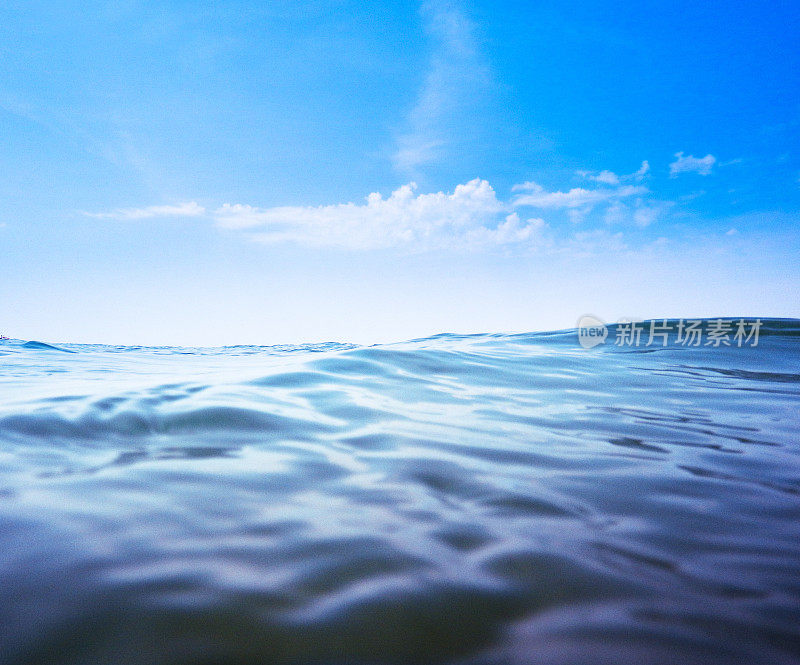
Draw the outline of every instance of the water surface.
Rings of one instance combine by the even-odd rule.
[[[584,351],[574,331],[515,335],[443,335],[402,344],[362,347],[338,344],[291,347],[159,348],[0,342],[0,661],[11,664],[206,663],[793,663],[800,659],[800,320],[766,320],[757,347],[617,347],[610,343]]]

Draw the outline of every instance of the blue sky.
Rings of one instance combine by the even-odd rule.
[[[397,340],[439,332],[521,331],[570,327],[588,311],[603,318],[683,316],[798,316],[800,228],[800,7],[795,3],[678,2],[649,6],[638,3],[423,2],[87,2],[9,2],[0,10],[0,332],[24,339],[142,344],[214,344]]]

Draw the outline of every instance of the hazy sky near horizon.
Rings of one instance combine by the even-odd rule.
[[[0,334],[49,341],[203,345],[398,340],[441,332],[521,331],[573,327],[579,317],[800,316],[800,47],[800,4],[703,2],[453,2],[249,1],[78,1],[6,2],[0,9]]]

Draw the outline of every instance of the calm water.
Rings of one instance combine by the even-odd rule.
[[[217,349],[118,347],[0,342],[0,662],[5,664],[298,663],[792,663],[800,658],[800,320],[767,320],[756,348],[619,348],[610,343],[583,351],[574,331],[545,334],[452,336],[381,346],[232,347]]]

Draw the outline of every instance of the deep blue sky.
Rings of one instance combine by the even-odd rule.
[[[587,311],[605,318],[722,315],[800,316],[800,75],[800,6],[795,2],[752,3],[514,2],[129,2],[9,2],[0,7],[0,332],[18,337],[81,342],[207,344],[399,339],[442,331],[530,330],[572,326]]]

